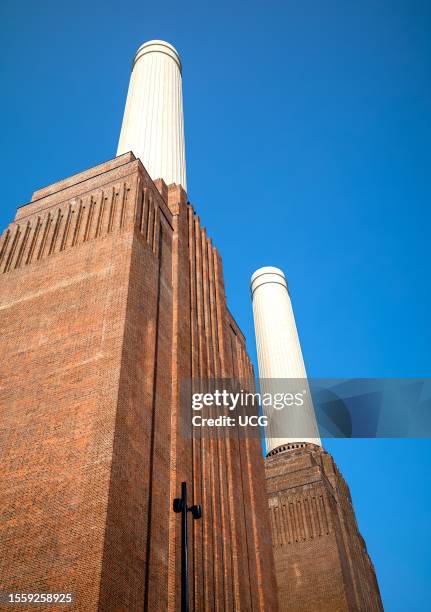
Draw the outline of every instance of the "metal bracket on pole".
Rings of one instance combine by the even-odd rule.
[[[181,607],[181,612],[189,612],[188,572],[188,546],[187,523],[187,512],[191,512],[193,519],[200,519],[202,515],[202,509],[200,505],[187,506],[187,487],[186,482],[182,482],[181,487],[181,498],[174,499],[173,504],[173,509],[175,513],[182,513],[181,522]]]

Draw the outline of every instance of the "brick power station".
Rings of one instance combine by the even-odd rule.
[[[259,611],[289,610],[338,612],[382,610],[374,573],[356,524],[348,490],[331,457],[315,444],[297,442],[273,449],[264,466],[259,440],[251,436],[195,439],[181,435],[180,390],[182,379],[252,379],[253,373],[243,336],[226,305],[221,259],[186,196],[185,162],[180,59],[174,48],[159,40],[141,46],[134,62],[117,158],[34,192],[31,202],[20,207],[0,241],[1,411],[1,538],[0,590],[11,592],[74,592],[73,610],[133,611],[180,610],[180,522],[171,507],[183,481],[188,481],[192,500],[203,505],[203,519],[190,523],[190,608],[194,610]],[[35,608],[22,603],[21,610]]]

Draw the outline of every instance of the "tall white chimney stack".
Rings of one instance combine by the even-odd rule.
[[[153,180],[161,178],[168,184],[175,183],[182,186],[186,191],[186,171],[182,90],[182,70],[180,58],[175,48],[168,43],[160,40],[145,42],[138,50],[134,59],[118,147],[117,155],[132,151],[142,162]]]
[[[286,379],[298,379],[291,384],[296,390],[306,390],[303,404],[287,409],[277,410],[272,407],[262,406],[264,412],[269,418],[269,424],[266,431],[267,454],[278,447],[297,442],[309,442],[321,445],[315,414],[307,381],[307,377],[287,284],[283,271],[274,267],[264,267],[259,269],[252,275],[251,285],[259,374],[262,393],[276,393],[289,390]]]

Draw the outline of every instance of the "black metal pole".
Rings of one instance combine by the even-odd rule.
[[[187,487],[186,482],[182,482],[181,487],[182,513],[182,533],[181,540],[182,538],[181,573],[181,612],[189,612],[188,574],[188,545],[187,522]]]
[[[187,487],[186,482],[181,482],[181,498],[174,499],[173,504],[173,508],[174,512],[179,513],[181,512],[181,612],[189,612],[189,596],[188,573],[188,540],[187,513],[191,511],[193,519],[200,519],[202,515],[202,510],[200,505],[187,506]]]

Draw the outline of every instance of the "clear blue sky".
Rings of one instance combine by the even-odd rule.
[[[429,1],[411,0],[225,2],[76,1],[72,2],[1,0],[2,39],[0,116],[2,189],[1,230],[11,221],[17,205],[28,201],[34,189],[115,156],[132,56],[143,41],[160,37],[174,44],[182,55],[183,67],[189,196],[222,253],[230,307],[247,336],[250,353],[255,355],[248,285],[250,274],[263,264],[283,267],[288,277],[308,372],[313,376],[430,376],[431,306],[430,276],[431,8]],[[335,441],[327,444],[351,487],[359,524],[375,564],[386,610],[420,612],[428,608],[431,593],[430,544],[430,441]]]

